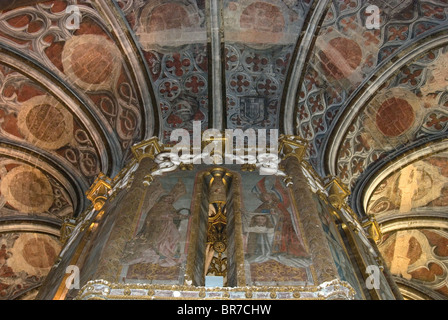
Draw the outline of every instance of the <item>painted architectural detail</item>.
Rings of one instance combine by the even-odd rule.
[[[112,90],[116,84],[120,75],[121,67],[121,55],[118,49],[112,42],[105,40],[103,36],[97,35],[82,35],[73,37],[66,42],[61,56],[63,69],[70,81],[86,91]],[[87,56],[85,52],[91,52]]]
[[[359,283],[365,280],[355,276],[354,270],[361,267],[349,258],[336,225],[335,217],[342,217],[346,214],[329,202],[323,181],[319,180],[309,165],[302,166],[305,147],[298,138],[288,136],[281,139],[280,147],[286,171],[276,175],[264,176],[257,171],[242,170],[240,165],[214,165],[170,166],[163,160],[169,149],[153,140],[135,146],[135,155],[138,166],[130,165],[114,179],[108,180],[111,184],[99,213],[84,219],[70,237],[68,245],[89,246],[100,255],[91,255],[88,251],[78,260],[85,276],[81,291],[65,291],[64,295],[75,294],[80,299],[102,298],[109,299],[138,295],[142,298],[162,297],[168,299],[183,297],[194,299],[219,298],[320,299],[360,299],[368,294]],[[374,263],[376,255],[362,244],[354,253]],[[65,254],[60,256],[60,269],[67,263],[73,248],[66,247]],[[222,278],[222,286],[211,288],[208,282],[210,276]],[[116,190],[121,179],[127,179],[126,183]],[[389,291],[385,291],[384,297],[392,297]],[[367,237],[360,226],[359,233]],[[311,185],[315,186],[316,193],[312,192]],[[94,237],[98,242],[89,244]],[[356,238],[360,244],[364,239]],[[130,172],[133,178],[126,178]],[[90,261],[85,266],[82,261]]]
[[[255,48],[264,48],[276,45],[293,44],[297,38],[297,33],[300,28],[301,18],[304,16],[310,1],[304,1],[297,3],[291,3],[283,1],[274,1],[270,2],[251,0],[246,1],[224,1],[223,6],[223,16],[225,32],[224,36],[227,43],[244,43]]]
[[[126,151],[141,135],[142,119],[140,113],[143,107],[139,104],[137,94],[129,72],[118,46],[111,40],[111,36],[104,25],[104,20],[88,3],[80,4],[75,1],[55,1],[17,9],[3,13],[0,17],[0,36],[3,41],[13,48],[25,51],[30,58],[44,65],[50,72],[60,76],[62,84],[76,90],[75,86],[82,90],[83,103],[94,106],[93,113],[106,118],[110,129],[117,134],[122,150]],[[78,28],[67,28],[70,15],[66,13],[66,8],[70,5],[75,6],[82,18]]]
[[[0,300],[11,300],[19,297],[31,288],[40,285],[54,263],[60,250],[61,246],[56,238],[40,234],[26,233],[22,234],[18,233],[8,233],[0,235]]]
[[[351,185],[355,179],[359,177],[371,163],[398,149],[403,145],[415,140],[440,134],[447,130],[447,114],[444,106],[446,95],[446,83],[438,73],[438,66],[444,65],[446,47],[431,50],[419,56],[417,61],[399,70],[397,75],[388,80],[385,87],[377,92],[369,104],[363,109],[362,114],[352,125],[350,130],[346,135],[338,155],[339,161],[337,170],[340,177],[345,183]]]
[[[448,182],[447,175],[444,165],[446,161],[446,153],[442,152],[413,163],[406,166],[383,181],[379,184],[370,199],[367,208],[368,212],[375,215],[379,218],[394,214],[410,214],[424,208],[434,208],[435,211],[443,211],[447,204],[446,186]]]
[[[186,1],[172,2],[159,0],[148,3],[137,1],[120,1],[123,12],[138,38],[143,50],[143,55],[149,69],[153,88],[160,115],[161,138],[162,142],[169,143],[170,135],[173,130],[180,128],[192,130],[192,121],[201,121],[204,131],[208,126],[208,108],[210,104],[208,100],[208,67],[207,34],[204,5],[194,1]]]
[[[448,125],[448,36],[448,4],[446,0],[326,0],[222,0],[82,0],[19,1],[0,4],[0,299],[31,299],[36,296],[59,299],[174,298],[217,299],[448,299],[446,257],[448,184],[446,144]],[[265,133],[279,156],[262,152],[230,155],[218,145],[229,137],[206,136],[202,144],[194,144],[191,154],[173,158],[170,148],[177,143],[171,133],[178,129],[190,137],[214,127],[220,132],[253,129],[258,143]],[[66,285],[67,270],[81,269],[81,291]],[[216,276],[223,286],[210,288]],[[225,172],[224,180],[216,179],[217,172]]]
[[[428,229],[420,229],[422,230],[404,231],[399,231],[389,234],[379,247],[390,269],[391,273],[401,278],[415,281],[433,290],[446,298],[448,289],[446,281],[447,268],[446,259],[447,253],[445,252],[447,237],[446,232],[440,230]]]
[[[383,1],[376,1],[375,5],[380,9],[382,22],[379,30],[373,29],[369,30],[365,26],[365,10],[371,3],[359,1],[333,1],[327,13],[308,64],[297,101],[296,131],[310,142],[308,154],[311,164],[316,165],[326,140],[325,136],[332,130],[333,121],[338,118],[338,114],[352,103],[355,94],[354,90],[359,87],[379,69],[382,63],[398,53],[400,48],[406,48],[415,39],[431,32],[446,23],[446,5],[439,2],[430,4],[408,1],[403,1],[396,5]],[[368,164],[378,159],[378,154],[369,153],[366,157],[355,157],[356,149],[349,163],[340,164],[340,176],[346,184],[350,185],[351,175],[355,178],[360,177],[355,167],[367,168]],[[421,71],[421,65],[416,68],[406,68],[406,74],[398,86],[403,89],[415,89],[423,84],[426,73]],[[351,146],[371,150],[358,136],[358,140],[352,142]],[[354,128],[346,133],[350,136],[361,128],[361,123],[354,123]],[[410,123],[403,123],[398,126],[407,127]],[[439,114],[433,118],[440,119]],[[412,121],[403,117],[404,121]],[[347,177],[347,170],[351,171]],[[350,48],[349,52],[343,53]]]
[[[34,216],[60,222],[66,218],[73,214],[73,204],[70,195],[70,188],[66,188],[62,185],[66,182],[57,175],[53,176],[47,172],[40,170],[21,161],[5,158],[0,158],[0,218],[8,219],[14,216]],[[50,173],[51,168],[47,168]]]
[[[52,187],[46,176],[40,171],[31,167],[21,166],[13,169],[2,179],[1,190],[2,195],[7,203],[18,210],[25,213],[34,213],[47,211],[51,206],[53,204],[54,198]]]
[[[99,145],[96,145],[89,134],[89,130],[82,122],[80,114],[74,114],[53,95],[48,92],[39,84],[27,77],[4,66],[1,68],[0,82],[2,86],[0,97],[1,104],[0,119],[2,123],[0,127],[0,134],[3,139],[12,141],[49,152],[68,163],[90,182],[99,173],[101,157],[98,153]]]

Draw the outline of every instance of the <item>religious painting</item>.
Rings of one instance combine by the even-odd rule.
[[[379,245],[379,249],[386,264],[393,275],[415,283],[420,283],[425,287],[438,293],[443,297],[448,297],[448,283],[446,275],[448,272],[448,233],[443,230],[421,228],[423,229],[405,230],[397,230],[385,235],[382,242]]]
[[[183,267],[186,262],[187,235],[191,214],[190,205],[191,207],[192,191],[188,187],[194,185],[194,177],[182,172],[182,174],[175,173],[163,179],[155,179],[150,186],[139,216],[133,236],[127,243],[121,259],[122,266],[121,279],[126,282],[133,282],[159,284],[183,284]]]
[[[302,234],[301,227],[296,210],[288,190],[280,178],[271,176],[262,178],[257,175],[244,175],[242,180],[243,200],[242,215],[246,281],[248,285],[275,285],[279,286],[312,284],[311,261]]]
[[[419,214],[424,212],[425,208],[430,208],[434,211],[444,211],[448,205],[448,152],[441,152],[427,157],[423,159],[409,164],[384,179],[376,186],[371,195],[367,207],[367,213],[375,215],[376,219],[380,221],[389,216],[401,214]]]
[[[43,234],[35,233],[14,233],[8,233],[0,234],[0,300],[12,300],[17,299],[42,283],[56,260],[61,248],[60,242],[55,237]]]

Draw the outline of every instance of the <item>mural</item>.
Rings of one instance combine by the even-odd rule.
[[[89,130],[81,122],[79,115],[75,116],[51,94],[44,89],[41,85],[21,74],[0,64],[0,135],[3,139],[15,141],[21,144],[25,144],[48,151],[63,161],[68,161],[70,165],[89,181],[93,183],[94,177],[100,172],[100,156],[89,134]]]
[[[347,184],[352,186],[354,182],[365,170],[370,164],[391,152],[400,148],[411,141],[445,132],[448,128],[448,115],[446,106],[448,99],[446,88],[448,83],[442,75],[448,55],[446,46],[438,49],[431,50],[418,57],[417,61],[397,71],[397,74],[387,81],[362,111],[360,115],[353,123],[346,135],[338,153],[338,176]]]
[[[75,90],[80,90],[83,102],[92,106],[92,111],[98,116],[103,117],[112,132],[116,134],[124,152],[140,137],[142,128],[141,106],[130,75],[118,45],[114,43],[104,24],[104,19],[86,2],[80,3],[74,0],[65,1],[51,1],[4,12],[0,16],[0,39],[12,47],[21,50],[59,76],[66,85]],[[71,5],[76,5],[79,10],[81,16],[79,28],[69,28],[71,16],[66,13],[66,8]],[[60,28],[53,28],[56,24]]]
[[[279,127],[280,107],[283,89],[297,38],[310,5],[308,1],[289,2],[275,1],[223,1],[223,11],[225,47],[225,62],[227,127],[236,129],[261,128],[271,129]]]
[[[407,230],[393,232],[385,236],[382,242],[379,246],[380,251],[390,269],[390,272],[394,275],[424,286],[448,298],[448,285],[447,281],[448,267],[448,254],[447,250],[448,246],[448,234],[445,230],[429,229]]]
[[[51,219],[56,224],[73,214],[73,203],[98,174],[116,172],[130,155],[130,146],[151,131],[152,112],[159,112],[160,131],[153,133],[167,143],[173,130],[179,128],[191,129],[192,120],[199,120],[206,130],[213,106],[209,101],[212,59],[210,55],[209,8],[204,0],[140,0],[94,1],[65,0],[43,2],[0,12],[0,40],[2,44],[0,71],[0,140],[25,148],[34,154],[21,161],[10,152],[0,156],[0,219],[32,222]],[[264,0],[218,1],[222,9],[222,73],[226,126],[230,128],[278,128],[285,113],[285,88],[298,93],[291,105],[293,119],[287,119],[284,125],[291,123],[292,132],[309,141],[308,157],[318,173],[325,176],[328,167],[351,188],[372,163],[412,142],[446,134],[448,127],[448,102],[446,70],[448,65],[448,50],[442,36],[448,20],[448,3],[444,0],[411,0],[391,1],[331,0],[324,9],[319,1]],[[310,283],[307,251],[300,230],[300,219],[284,185],[267,178],[245,179],[243,223],[247,280],[266,284],[288,276],[297,283]],[[181,283],[186,242],[188,238],[193,178],[184,172],[168,182],[156,180],[130,233],[129,256],[123,256],[123,281],[143,280]],[[381,183],[370,200],[368,211],[380,218],[388,215],[435,211],[441,215],[447,207],[447,155],[439,154],[409,165]],[[419,242],[427,252],[422,234],[397,235],[404,244],[391,264],[404,279],[417,279],[416,270],[398,266],[407,245]],[[22,235],[17,234],[17,241],[7,240],[1,255],[1,274],[14,277],[19,271],[13,262],[18,260],[19,252],[8,249],[17,246]],[[365,8],[371,4],[380,6],[382,22],[379,30],[367,30]],[[338,115],[351,114],[353,107],[361,107],[346,132],[336,132]],[[82,16],[78,29],[67,28],[70,17],[65,10],[70,5],[76,5]],[[79,179],[68,188],[56,173],[58,169]],[[300,77],[296,87],[290,86],[292,66],[297,66]],[[336,241],[333,250],[340,272],[345,268]],[[371,98],[365,106],[354,105],[364,91]],[[53,171],[39,165],[48,158],[59,166]],[[330,244],[338,238],[323,218]],[[16,296],[18,285],[14,284],[6,289],[5,296]],[[340,145],[326,145],[335,133],[342,140]],[[428,240],[446,235],[420,231]],[[418,47],[423,54],[404,60]],[[22,250],[33,261],[34,249]],[[393,76],[379,83],[385,70]],[[435,262],[427,268],[441,274]],[[27,276],[35,273],[24,264]],[[443,295],[444,287],[435,286]],[[46,245],[38,246],[45,253]]]
[[[286,1],[259,1],[255,0],[235,1],[227,0],[223,2],[223,17],[225,29],[224,38],[227,43],[244,43],[251,47],[259,49],[265,49],[275,45],[293,44],[297,39],[297,35],[303,22],[302,18],[310,5],[310,1],[300,1],[296,2]]]
[[[61,224],[65,217],[73,215],[73,206],[69,194],[54,177],[20,161],[0,157],[0,218],[16,216],[43,217],[53,219]]]
[[[448,11],[447,4],[440,1],[415,1],[409,0],[388,2],[384,1],[360,1],[356,0],[338,1],[334,0],[331,4],[322,24],[309,60],[303,72],[303,79],[298,97],[295,127],[298,134],[310,142],[308,157],[312,165],[318,166],[319,156],[326,151],[322,149],[335,119],[340,111],[344,109],[354,96],[356,90],[366,78],[375,73],[378,67],[415,39],[429,34],[439,26],[446,24]],[[346,184],[351,184],[352,176],[359,177],[358,171],[366,168],[369,163],[378,159],[378,154],[374,153],[371,146],[367,145],[364,139],[357,135],[355,139],[350,140],[351,157],[339,165],[339,175]],[[412,116],[404,116],[402,124],[397,121],[403,110],[409,110],[415,105],[410,101],[408,106],[402,102],[397,102],[400,106],[395,113],[386,106],[394,101],[388,101],[381,112],[379,121],[385,124],[386,114],[394,116],[390,121],[398,123],[398,129],[394,134],[415,128]],[[425,82],[421,80],[427,73],[423,71],[422,64],[418,63],[413,67],[407,66],[403,71],[400,87],[413,90]],[[380,29],[366,29],[366,8],[372,4],[377,5],[381,13]],[[364,123],[355,123],[348,133],[350,137],[363,128]],[[360,158],[359,149],[367,154]],[[434,121],[442,118],[438,113]],[[425,88],[425,93],[433,90]],[[441,76],[438,80],[445,81]]]
[[[266,177],[260,180],[260,175],[246,175],[242,174],[242,193],[244,209],[242,218],[243,228],[246,281],[248,285],[296,285],[313,284],[310,268],[311,260],[304,244],[297,213],[290,197],[289,192],[280,179],[271,177]]]
[[[192,132],[192,121],[201,121],[203,130],[208,128],[208,63],[207,34],[205,14],[205,3],[201,1],[190,1],[186,0],[176,1],[118,1],[129,24],[136,34],[142,47],[144,58],[148,66],[155,95],[161,117],[161,128],[162,142],[169,143],[171,132],[178,128],[186,129]]]
[[[367,207],[367,213],[375,215],[378,220],[389,215],[411,213],[425,208],[442,211],[448,206],[448,173],[446,169],[448,166],[448,153],[444,152],[432,155],[424,159],[408,165],[385,179],[377,187],[369,200]]]
[[[188,234],[191,212],[192,187],[194,183],[194,177],[176,173],[165,179],[156,179],[151,186],[141,210],[136,228],[132,237],[127,243],[120,261],[122,265],[121,279],[125,282],[139,281],[144,283],[183,284],[184,273],[181,269],[185,266]]]
[[[17,298],[28,291],[36,287],[40,286],[43,280],[53,265],[59,253],[61,246],[58,240],[54,237],[41,234],[25,233],[5,233],[0,235],[0,300],[8,300]]]

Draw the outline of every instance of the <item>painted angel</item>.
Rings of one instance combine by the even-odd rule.
[[[310,265],[309,256],[294,225],[293,217],[289,210],[291,205],[289,196],[286,189],[282,186],[281,181],[277,178],[272,182],[270,187],[267,187],[268,180],[265,177],[256,184],[252,191],[262,202],[251,214],[250,226],[246,229],[247,233],[246,260],[250,263],[261,263],[271,260],[275,260],[283,264],[293,267],[302,267]]]

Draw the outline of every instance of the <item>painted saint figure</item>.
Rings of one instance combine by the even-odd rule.
[[[172,257],[176,254],[176,249],[180,236],[178,229],[174,222],[175,219],[181,219],[185,217],[178,213],[177,212],[173,205],[174,201],[174,197],[171,195],[164,195],[159,200],[151,209],[148,213],[143,227],[137,236],[145,239],[160,256],[168,257]]]
[[[128,242],[122,262],[127,264],[146,263],[156,263],[163,267],[167,267],[176,265],[182,261],[184,257],[178,253],[178,247],[181,236],[175,221],[188,218],[189,217],[179,213],[173,205],[181,196],[185,194],[185,185],[180,180],[173,188],[169,194],[162,195],[147,213],[145,220],[141,228],[133,239]]]
[[[262,202],[251,214],[249,226],[246,229],[247,234],[246,251],[246,260],[250,263],[261,263],[270,260],[275,260],[286,265],[293,267],[302,267],[310,265],[310,260],[293,220],[292,215],[289,210],[290,206],[289,196],[278,178],[274,179],[272,188],[268,191],[266,187],[266,178],[262,178],[252,190]]]

